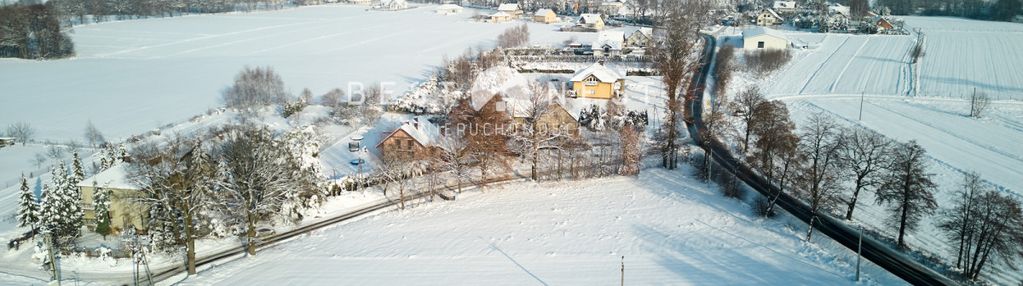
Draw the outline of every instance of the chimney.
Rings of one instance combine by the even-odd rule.
[[[419,118],[414,116],[413,121],[414,128],[418,130],[419,128]]]

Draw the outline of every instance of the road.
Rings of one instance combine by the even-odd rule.
[[[884,243],[869,237],[862,237],[862,254],[864,258],[878,265],[913,285],[957,285],[957,283],[893,249]],[[725,170],[734,174],[753,189],[767,197],[771,197],[782,191],[777,186],[761,177],[748,166],[731,154],[720,141],[712,140],[710,146],[712,159]],[[829,215],[819,215],[813,225],[818,231],[830,237],[851,250],[856,251],[860,232],[837,220]],[[705,88],[716,46],[716,38],[705,34],[706,41],[700,72],[694,77],[691,98],[696,102],[702,103]],[[809,206],[786,193],[781,193],[777,205],[809,225],[812,216]],[[701,114],[703,110],[703,104],[689,104],[687,113],[692,115],[689,131],[695,142],[701,143],[705,141],[700,139],[700,132],[703,127]]]

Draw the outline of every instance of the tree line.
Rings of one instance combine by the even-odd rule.
[[[34,5],[12,5],[0,7],[0,57],[13,57],[29,59],[49,59],[70,57],[74,55],[74,46],[68,34],[70,27],[61,21],[61,15],[52,4],[43,5],[38,4]]]
[[[711,109],[704,119],[712,122],[707,127],[717,129],[710,134],[718,137],[731,136],[737,143],[737,150],[748,164],[760,172],[764,177],[778,185],[783,193],[788,193],[808,203],[812,216],[806,238],[812,238],[815,223],[821,215],[841,213],[843,219],[852,220],[861,195],[865,192],[872,192],[878,205],[886,207],[889,215],[886,223],[895,233],[894,242],[897,247],[907,249],[906,236],[916,230],[925,217],[936,216],[935,220],[952,245],[958,245],[954,266],[967,278],[975,281],[988,261],[1000,259],[1011,265],[1023,255],[1023,216],[1018,199],[995,190],[975,173],[966,174],[952,206],[939,207],[935,195],[939,187],[929,170],[929,159],[924,148],[914,141],[898,142],[863,127],[844,127],[826,113],[812,113],[800,128],[796,128],[784,103],[777,100],[767,100],[757,87],[752,87],[737,94],[734,99],[719,106],[720,110]],[[774,214],[774,206],[781,192],[755,201],[754,210],[761,215],[770,216]],[[739,116],[737,129],[730,130],[723,124],[721,112],[726,109]]]

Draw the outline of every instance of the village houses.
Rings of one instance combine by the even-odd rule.
[[[578,72],[570,79],[573,95],[580,98],[607,99],[620,96],[625,92],[624,78],[616,72],[610,69],[603,64],[598,62]]]
[[[533,15],[533,21],[535,22],[548,24],[558,22],[558,18],[554,11],[550,9],[538,9]]]
[[[598,31],[604,29],[605,24],[600,14],[589,13],[585,13],[580,15],[578,23],[579,26],[590,29]]]

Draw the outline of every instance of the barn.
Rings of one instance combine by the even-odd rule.
[[[762,27],[753,27],[743,31],[743,48],[748,51],[752,50],[773,49],[786,49],[790,44],[789,40],[781,33],[773,29]]]

